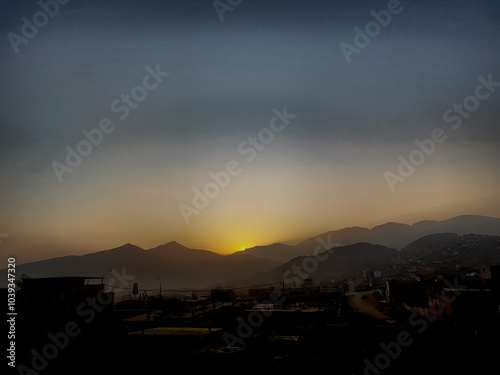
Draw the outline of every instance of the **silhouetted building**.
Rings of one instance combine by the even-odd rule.
[[[324,293],[327,292],[338,292],[339,290],[336,283],[332,281],[321,281],[320,284],[320,292]]]
[[[495,294],[491,290],[483,289],[475,289],[464,286],[454,287],[442,287],[442,285],[428,286],[428,303],[429,309],[425,312],[431,315],[439,321],[446,322],[472,333],[476,336],[487,336],[491,334],[495,335],[500,325],[500,312]]]
[[[230,289],[212,289],[211,292],[211,298],[212,302],[235,302],[236,298],[236,295],[234,290]]]
[[[101,282],[101,278],[91,277],[56,277],[52,278],[32,278],[23,280],[22,287],[18,294],[19,306],[19,311],[26,329],[36,335],[36,333],[48,330],[60,329],[66,323],[73,320],[78,321],[93,316],[105,317],[106,313],[112,310],[114,299],[114,293],[104,291],[104,286]]]
[[[269,287],[271,288],[253,288],[249,289],[248,293],[251,300],[255,302],[262,302],[267,300],[267,301],[271,300],[274,293],[274,287]]]
[[[314,280],[311,278],[306,278],[303,283],[303,288],[304,288],[306,292],[311,292],[314,288]]]
[[[480,269],[480,277],[486,282],[492,286],[498,288],[500,285],[500,265],[483,265]]]
[[[426,284],[422,282],[416,281],[410,281],[388,280],[386,283],[387,287],[386,292],[386,296],[389,301],[393,303],[401,305],[402,303],[412,306],[423,306],[427,305]]]

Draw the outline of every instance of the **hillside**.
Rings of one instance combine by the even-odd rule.
[[[477,265],[481,263],[500,263],[499,245],[500,219],[490,217],[467,215],[441,221],[422,221],[411,225],[395,223],[388,223],[371,228],[351,227],[324,233],[307,239],[293,246],[277,243],[265,246],[258,246],[224,256],[212,251],[188,248],[174,241],[146,250],[129,243],[116,248],[79,256],[67,256],[18,265],[16,270],[18,276],[24,273],[32,277],[80,276],[102,276],[112,269],[121,271],[124,267],[127,274],[135,276],[140,288],[149,289],[158,288],[160,278],[163,290],[178,288],[204,288],[216,285],[251,285],[252,280],[269,280],[273,282],[280,279],[284,268],[303,262],[305,256],[324,252],[329,249],[335,249],[329,258],[318,265],[317,276],[323,278],[337,278],[350,274],[357,274],[367,269],[384,270],[394,266],[399,256],[405,264],[425,265],[450,264]],[[0,277],[5,280],[6,270],[0,270]],[[402,248],[401,252],[395,251]]]
[[[428,266],[434,267],[439,266],[454,266],[458,265],[476,268],[484,264],[500,264],[500,236],[487,236],[475,234],[468,234],[461,236],[450,233],[442,233],[444,234],[431,235],[423,237],[405,247],[401,252],[403,261],[409,265]]]
[[[321,253],[317,256],[315,261],[310,257],[303,256],[297,257],[274,269],[262,277],[254,281],[265,282],[273,282],[281,280],[285,276],[285,282],[290,283],[295,278],[298,287],[306,277],[311,277],[317,280],[334,280],[339,281],[348,276],[357,275],[361,275],[363,271],[369,269],[374,270],[387,271],[392,270],[397,263],[398,254],[397,250],[380,245],[376,245],[368,243],[359,243],[335,248],[332,250]]]
[[[469,233],[473,233],[485,235],[500,235],[500,218],[471,215],[464,215],[441,221],[421,221],[411,225],[396,223],[388,223],[376,226],[371,229],[356,227],[347,228],[323,233],[305,240],[295,246],[295,247],[309,252],[317,243],[316,238],[325,238],[330,237],[331,241],[342,245],[346,245],[361,242],[366,242],[383,245],[391,248],[400,249],[424,236],[441,233],[455,233],[460,235]]]
[[[274,244],[266,246],[258,246],[239,252],[284,263],[296,257],[313,254],[320,245],[320,252],[325,250],[330,246],[324,246],[325,241],[336,246],[342,246],[364,242],[382,245],[390,248],[401,249],[412,242],[428,235],[442,233],[451,233],[462,234],[473,233],[485,235],[500,235],[500,218],[471,215],[464,215],[441,221],[421,221],[411,225],[391,222],[376,226],[370,229],[354,226],[322,233],[314,237],[308,238],[293,246],[282,244]]]
[[[101,276],[107,273],[110,269],[115,269],[120,273],[124,267],[127,275],[135,276],[134,282],[138,282],[141,289],[159,288],[159,282],[157,278],[161,279],[163,291],[172,288],[198,288],[210,286],[217,284],[223,284],[229,280],[244,280],[252,277],[259,272],[266,272],[276,267],[278,263],[246,254],[242,256],[224,256],[205,250],[190,249],[175,242],[171,242],[152,249],[146,250],[131,244],[127,244],[120,247],[81,256],[72,256],[62,257],[19,265],[16,270],[18,275],[24,273],[32,277],[87,276]],[[108,272],[106,280],[113,278]],[[0,274],[5,274],[5,268]]]

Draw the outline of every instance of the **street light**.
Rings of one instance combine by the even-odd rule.
[[[105,275],[106,275],[112,271],[112,269],[110,269],[104,273],[101,277],[101,284],[104,284]]]

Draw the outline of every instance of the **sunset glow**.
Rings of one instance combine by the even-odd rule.
[[[471,34],[465,26],[460,35],[441,18],[433,23],[411,5],[408,12],[395,13],[390,26],[348,63],[338,44],[354,40],[353,26],[367,22],[370,13],[344,1],[342,13],[334,3],[325,5],[326,18],[301,5],[284,5],[296,23],[277,22],[275,12],[255,10],[249,1],[223,23],[209,4],[188,15],[174,16],[181,8],[158,3],[149,11],[147,6],[120,7],[120,17],[114,17],[116,5],[96,5],[102,13],[96,15],[91,5],[69,3],[64,17],[58,17],[16,54],[6,40],[2,52],[2,82],[10,90],[3,103],[1,140],[0,233],[7,234],[0,245],[5,252],[18,254],[19,262],[105,250],[130,242],[146,249],[174,240],[187,246],[227,254],[250,247],[278,242],[292,244],[319,233],[350,226],[372,227],[390,221],[411,224],[421,220],[441,220],[464,214],[500,216],[500,180],[498,114],[500,92],[492,82],[500,81],[498,38],[481,26]],[[419,22],[434,24],[437,39],[420,33]],[[19,9],[10,14],[13,31],[24,14]],[[492,12],[484,11],[481,25],[494,24]],[[445,141],[428,145],[437,128]],[[453,112],[453,108],[470,108],[464,116]],[[480,100],[472,96],[480,83]],[[477,57],[488,50],[489,60]],[[80,32],[93,24],[92,33]],[[247,26],[247,22],[258,22],[257,28]],[[388,172],[393,178],[393,187],[386,177]],[[416,145],[426,143],[425,153]],[[451,128],[459,117],[460,127]]]

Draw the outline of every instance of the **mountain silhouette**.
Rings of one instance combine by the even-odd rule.
[[[486,235],[500,235],[500,218],[470,215],[464,215],[441,221],[421,221],[411,225],[396,223],[388,223],[374,227],[368,230],[359,230],[367,228],[355,228],[347,233],[340,231],[333,231],[318,235],[320,236],[331,235],[332,241],[339,242],[344,245],[349,244],[345,242],[358,242],[365,241],[399,249],[416,240],[426,235],[446,232],[459,234],[474,233]]]
[[[417,240],[422,237],[432,234],[443,233],[455,233],[460,235],[469,233],[473,233],[485,235],[500,235],[500,218],[471,215],[464,215],[441,221],[421,221],[411,225],[391,222],[376,226],[371,229],[360,227],[349,227],[337,230],[322,233],[314,237],[309,238],[291,247],[289,253],[283,252],[276,252],[280,255],[267,255],[259,248],[255,252],[254,248],[246,249],[245,252],[257,256],[270,258],[272,256],[274,260],[285,262],[298,256],[315,254],[313,253],[318,246],[318,239],[328,240],[339,245],[348,245],[363,242],[382,245],[390,248],[401,249],[412,242]]]
[[[369,269],[373,271],[391,271],[397,263],[398,255],[398,251],[384,246],[367,243],[358,243],[350,245],[338,247],[328,251],[320,253],[316,258],[303,256],[299,256],[272,270],[258,281],[264,281],[268,282],[272,281],[281,280],[286,277],[285,282],[289,283],[295,276],[299,285],[306,277],[311,277],[317,280],[331,280],[340,281],[345,277],[352,275],[360,275],[365,270]]]
[[[107,271],[114,270],[120,274],[124,268],[126,274],[136,277],[133,282],[138,282],[140,289],[158,289],[161,280],[163,291],[172,288],[199,288],[218,284],[222,285],[229,280],[244,280],[252,277],[258,272],[265,272],[277,266],[278,263],[246,254],[241,256],[225,256],[206,250],[190,249],[176,242],[170,242],[149,250],[145,250],[132,244],[126,244],[117,248],[97,252],[80,256],[67,256],[18,265],[17,270],[18,274],[24,273],[32,277],[89,276],[100,276],[105,275],[108,282],[114,276]]]
[[[458,265],[476,268],[484,264],[500,264],[500,236],[492,236],[473,234],[468,234],[460,236],[453,233],[442,233],[423,237],[411,243],[401,250],[401,257],[404,262],[409,265],[430,266],[453,266]]]
[[[339,278],[350,273],[358,273],[366,269],[385,271],[394,266],[399,256],[403,262],[426,265],[449,264],[479,265],[479,263],[500,263],[498,239],[500,234],[500,219],[491,217],[467,215],[441,221],[423,221],[410,225],[390,222],[372,228],[352,227],[323,233],[305,240],[293,246],[279,243],[251,248],[228,255],[221,255],[213,251],[189,248],[177,242],[172,241],[148,250],[128,243],[119,247],[79,256],[66,256],[17,265],[17,275],[24,273],[32,277],[87,276],[105,276],[108,283],[112,277],[109,271],[113,269],[119,273],[124,269],[127,275],[135,276],[134,282],[139,283],[139,289],[158,289],[161,281],[162,290],[182,288],[203,288],[215,286],[254,285],[248,283],[254,280],[279,280],[285,268],[300,264],[305,256],[322,253],[334,247],[334,251],[328,259],[321,262],[315,272],[321,277]],[[0,271],[1,280],[6,280],[6,268]]]
[[[267,259],[282,263],[288,260],[292,257],[297,256],[297,248],[293,246],[285,244],[279,243],[273,243],[275,244],[261,246],[257,246],[243,250],[244,251],[239,251],[233,254],[245,254]]]

